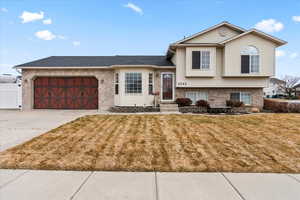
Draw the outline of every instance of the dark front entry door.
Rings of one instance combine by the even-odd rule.
[[[34,108],[37,109],[98,109],[98,80],[93,77],[39,77],[34,80]]]
[[[162,100],[171,100],[169,101],[173,100],[173,81],[174,83],[173,78],[173,73],[162,73]]]

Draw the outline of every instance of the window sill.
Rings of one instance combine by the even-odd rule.
[[[190,69],[193,71],[212,71],[209,69]]]
[[[125,96],[142,96],[144,94],[140,93],[125,93]]]

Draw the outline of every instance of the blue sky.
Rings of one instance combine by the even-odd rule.
[[[300,0],[273,1],[235,0],[166,0],[162,1],[138,0],[131,1],[121,0],[108,1],[94,0],[0,0],[0,73],[14,73],[11,67],[18,64],[49,56],[78,55],[161,55],[165,53],[169,43],[179,40],[184,37],[200,31],[225,20],[247,29],[257,26],[266,32],[289,42],[284,46],[279,48],[277,53],[276,76],[280,77],[287,74],[300,76]]]

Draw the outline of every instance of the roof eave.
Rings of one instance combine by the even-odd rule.
[[[281,46],[287,44],[287,42],[276,37],[263,32],[256,29],[250,29],[250,30],[234,37],[228,39],[224,41],[219,43],[220,44],[225,45],[227,43],[240,38],[244,36],[249,34],[254,33],[260,36],[270,40],[277,44],[277,46]]]
[[[226,21],[224,21],[220,23],[204,30],[200,32],[194,34],[181,40],[175,42],[170,45],[175,44],[176,44],[184,42],[190,40],[203,34],[213,30],[222,26],[225,25],[237,31],[240,31],[242,33],[247,31],[247,30],[238,26],[232,24]]]
[[[197,47],[201,46],[206,47],[224,47],[224,45],[223,44],[215,43],[192,43],[188,44],[187,43],[183,44],[172,44],[171,43],[170,48],[175,47],[173,48],[180,47]]]
[[[83,66],[85,67],[79,66],[16,66],[12,68],[19,69],[108,69],[123,68],[127,68],[125,67],[132,68],[175,68],[175,66],[167,66],[149,65],[113,65],[109,66]]]

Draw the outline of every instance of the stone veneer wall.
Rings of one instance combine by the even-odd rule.
[[[33,109],[33,82],[35,77],[42,76],[51,76],[55,77],[70,76],[92,76],[98,79],[99,90],[98,95],[99,93],[99,110],[107,110],[114,105],[114,83],[113,85],[114,77],[114,70],[108,70],[86,69],[23,69],[22,72],[22,110],[29,110]]]
[[[188,91],[204,91],[208,92],[208,102],[213,106],[223,106],[227,103],[225,101],[230,99],[230,93],[233,92],[247,92],[251,93],[251,98],[252,106],[255,107],[262,109],[263,107],[263,89],[261,88],[176,88],[176,98],[183,97],[185,97],[185,92]]]

